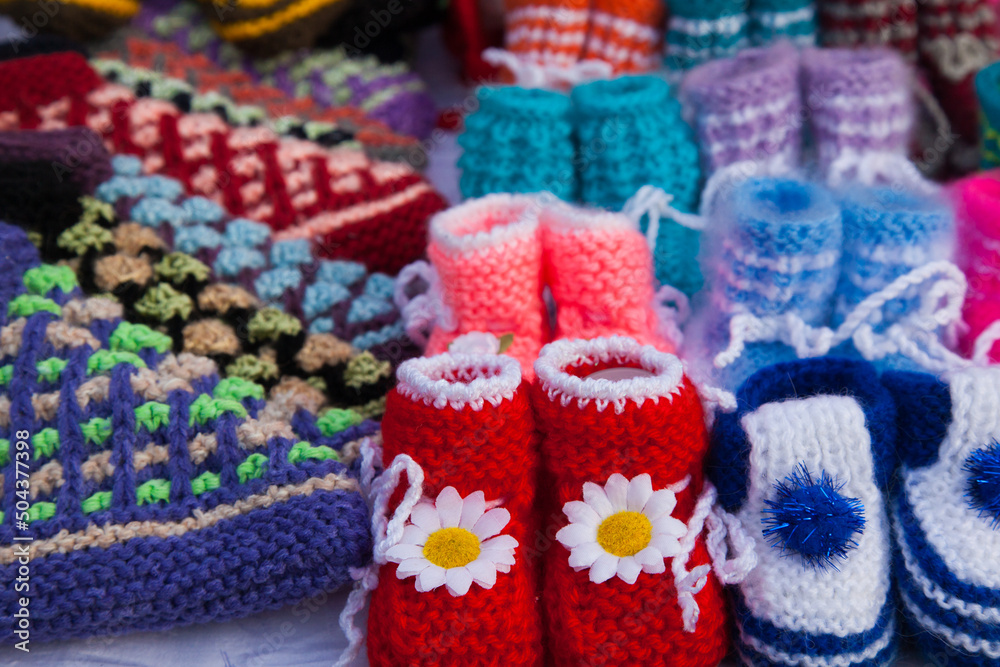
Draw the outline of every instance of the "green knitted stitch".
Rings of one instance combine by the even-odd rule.
[[[85,439],[88,443],[102,445],[111,434],[111,420],[108,418],[94,417],[87,422],[80,425]]]
[[[171,349],[172,341],[170,337],[154,330],[145,325],[122,321],[109,338],[109,345],[111,350],[118,351],[137,352],[146,348],[153,348],[160,353],[165,353]]]
[[[329,437],[363,421],[361,417],[355,412],[350,410],[335,408],[331,408],[324,413],[317,421],[317,425],[324,436]]]
[[[43,297],[56,287],[67,293],[72,291],[78,284],[76,276],[68,266],[43,265],[28,270],[24,273],[23,282],[29,293]]]
[[[109,509],[111,505],[112,496],[112,492],[108,491],[100,491],[83,500],[82,507],[84,514],[90,514],[99,511]]]
[[[340,460],[339,454],[331,448],[326,446],[312,446],[308,443],[304,442],[298,442],[290,450],[288,456],[288,461],[293,464],[298,464],[308,459],[321,460]]]
[[[177,291],[174,287],[166,283],[160,283],[148,290],[140,300],[134,306],[136,311],[142,316],[164,322],[176,317],[183,319],[188,319],[194,307],[193,300],[187,295]]]
[[[68,361],[57,358],[49,358],[36,363],[36,368],[40,377],[47,382],[56,382],[59,378]]]
[[[151,401],[143,404],[134,409],[137,422],[136,426],[137,430],[141,426],[145,426],[149,432],[153,432],[160,428],[169,424],[170,414],[170,405]]]
[[[240,356],[227,366],[225,370],[228,377],[238,377],[253,381],[261,381],[278,378],[279,372],[278,366],[273,362],[249,354]]]
[[[158,278],[167,280],[175,284],[183,283],[187,278],[193,278],[198,281],[206,281],[210,275],[210,270],[207,265],[185,253],[175,252],[167,255],[155,266],[155,273]]]
[[[28,521],[32,522],[40,520],[45,520],[51,518],[55,515],[56,509],[55,503],[49,502],[39,502],[32,505],[28,508]]]
[[[32,436],[31,440],[34,451],[34,461],[43,458],[51,458],[59,446],[59,436],[58,431],[54,428],[44,428]]]
[[[61,308],[54,301],[40,296],[24,294],[17,297],[10,302],[8,308],[8,315],[15,317],[27,317],[36,313],[45,311],[52,313],[58,316],[61,315]]]
[[[58,237],[57,242],[58,247],[77,256],[82,256],[92,249],[98,252],[102,251],[107,247],[113,246],[113,236],[112,232],[93,221],[81,221],[63,231]]]
[[[294,336],[300,332],[302,327],[299,319],[275,308],[265,308],[257,311],[248,324],[249,338],[251,342],[258,342],[275,340],[282,334]]]
[[[237,466],[237,472],[239,476],[240,483],[245,483],[251,479],[258,479],[263,477],[268,461],[268,457],[261,453],[253,453],[243,462]]]
[[[344,372],[344,381],[347,386],[354,389],[359,389],[367,385],[373,384],[381,378],[390,377],[392,370],[389,361],[379,361],[370,352],[365,351],[350,360]]]
[[[170,481],[163,479],[151,479],[138,486],[136,490],[137,505],[142,505],[157,502],[165,502],[169,501],[170,491]]]
[[[361,406],[355,406],[350,409],[356,412],[364,419],[373,419],[378,418],[385,412],[386,400],[386,396],[381,397],[373,400],[368,403]]]
[[[11,381],[13,373],[13,365],[8,364],[4,366],[0,367],[0,385],[8,385]]]
[[[5,439],[0,439],[0,466],[6,465],[10,460],[10,444],[9,440]]]
[[[219,475],[211,472],[206,471],[191,481],[192,487],[192,492],[196,495],[200,495],[204,493],[218,489],[221,485]]]
[[[311,376],[306,378],[305,382],[310,386],[322,393],[327,393],[328,387],[326,381],[322,378],[318,376]]]
[[[88,357],[87,368],[88,375],[107,372],[120,363],[128,363],[140,368],[146,368],[145,362],[134,353],[121,351],[99,350]]]
[[[218,399],[225,398],[241,401],[249,397],[260,399],[264,399],[264,390],[262,386],[254,382],[245,379],[241,377],[230,377],[220,381],[213,390],[213,396]]]
[[[189,423],[193,425],[196,421],[202,425],[226,412],[231,412],[242,418],[247,416],[246,410],[239,401],[229,398],[216,399],[206,394],[202,394],[190,405],[190,412]]]
[[[111,223],[116,220],[116,214],[113,205],[91,196],[84,196],[79,199],[83,209],[83,214],[81,218],[82,222]]]

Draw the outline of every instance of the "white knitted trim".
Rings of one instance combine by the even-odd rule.
[[[743,107],[733,112],[719,113],[709,113],[700,117],[698,123],[700,127],[709,128],[719,126],[728,128],[734,125],[740,125],[756,121],[763,116],[773,116],[779,114],[791,113],[794,105],[800,98],[798,92],[770,100],[763,105]]]
[[[640,407],[647,399],[657,403],[661,397],[672,401],[673,394],[680,395],[683,378],[683,366],[675,355],[660,352],[651,346],[641,346],[633,339],[621,335],[590,340],[560,340],[544,346],[534,366],[537,375],[550,400],[559,400],[564,407],[575,401],[581,409],[592,401],[600,412],[612,405],[616,413],[622,413],[628,400]],[[608,362],[635,363],[654,375],[615,381],[575,377],[566,372],[565,368],[583,364]]]
[[[784,144],[789,136],[798,133],[798,128],[790,124],[778,124],[764,131],[748,137],[735,136],[731,139],[711,142],[709,152],[714,156],[720,153],[734,149],[743,151],[761,146],[771,146]]]
[[[906,608],[918,624],[942,640],[954,647],[959,648],[969,653],[982,654],[994,660],[1000,659],[1000,642],[990,641],[979,639],[940,624],[921,611],[905,592],[900,591],[900,595]]]
[[[753,12],[751,17],[764,27],[773,30],[779,30],[784,29],[792,25],[799,23],[812,21],[815,15],[814,7],[811,4],[790,12]]]
[[[882,112],[891,107],[898,107],[904,111],[912,98],[908,90],[896,90],[885,94],[860,97],[847,95],[833,96],[823,99],[817,108],[832,108],[854,112],[864,109],[873,109]]]
[[[530,238],[538,233],[537,199],[529,195],[491,194],[450,208],[437,214],[431,219],[429,234],[431,241],[451,251],[463,253],[489,248],[495,248],[517,240]],[[503,221],[488,230],[469,233],[462,232],[470,219],[476,220],[487,218]]]
[[[832,114],[816,113],[813,118],[814,128],[824,130],[839,136],[850,135],[869,137],[881,139],[896,135],[907,135],[912,124],[912,119],[909,113],[904,112],[879,121],[867,121],[863,123],[856,123],[840,121]]]
[[[600,38],[591,37],[587,43],[588,55],[593,58],[598,55],[604,60],[619,64],[631,62],[636,68],[650,69],[655,60],[646,50],[638,51],[636,47],[606,42]]]
[[[544,28],[525,26],[521,26],[508,32],[505,39],[506,46],[510,48],[525,44],[538,44],[539,48],[548,49],[582,46],[586,37],[586,33],[583,29],[576,31],[555,30]]]
[[[505,400],[511,400],[521,381],[521,371],[517,360],[503,355],[469,355],[445,353],[431,357],[411,359],[401,364],[397,372],[399,393],[410,399],[441,409],[449,406],[457,410],[467,406],[477,411],[482,409],[486,401],[495,407]]]
[[[567,25],[572,25],[578,23],[586,24],[590,12],[586,9],[576,10],[566,8],[545,6],[526,6],[514,10],[508,13],[506,19],[508,25],[521,21],[547,21]]]
[[[736,42],[723,48],[719,45],[713,44],[708,47],[694,47],[686,45],[680,45],[672,43],[667,44],[667,53],[672,56],[677,57],[682,57],[700,61],[709,59],[713,57],[718,58],[731,56],[744,49],[749,47],[750,43],[748,39],[741,39]]]
[[[689,19],[677,16],[670,17],[669,24],[670,31],[682,33],[689,36],[708,36],[712,35],[725,36],[737,35],[747,24],[748,18],[744,13],[713,19]]]
[[[812,271],[830,268],[839,263],[841,254],[838,250],[831,250],[815,254],[804,254],[774,256],[760,255],[750,252],[739,252],[739,247],[734,245],[733,240],[727,239],[723,241],[722,248],[731,252],[744,265],[757,268],[764,268],[770,271],[785,274],[797,274],[807,271]]]
[[[591,17],[593,26],[607,27],[614,31],[618,36],[651,44],[659,42],[660,37],[658,31],[652,27],[629,19],[599,11],[595,11]]]
[[[844,653],[832,656],[818,656],[807,654],[791,654],[764,643],[760,640],[743,632],[742,625],[738,623],[741,634],[741,640],[747,645],[773,662],[796,667],[849,667],[861,662],[873,659],[890,644],[896,631],[896,622],[891,620],[882,636],[863,650],[859,652]]]

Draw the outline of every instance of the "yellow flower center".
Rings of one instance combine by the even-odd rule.
[[[625,557],[634,555],[648,546],[652,536],[652,525],[649,519],[642,513],[630,511],[620,511],[605,518],[597,529],[597,540],[599,544],[606,552],[618,557]]]
[[[446,569],[465,566],[477,559],[481,550],[480,542],[477,536],[467,529],[454,527],[437,530],[429,536],[423,549],[423,554],[426,559],[433,564]]]

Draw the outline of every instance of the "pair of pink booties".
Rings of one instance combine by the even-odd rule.
[[[540,195],[492,194],[463,203],[438,214],[430,222],[428,256],[438,275],[442,311],[428,341],[426,355],[444,353],[457,337],[474,332],[488,332],[498,337],[513,333],[513,342],[505,352],[519,361],[526,377],[534,375],[532,365],[543,345],[555,339],[570,338],[588,339],[617,334],[628,336],[666,352],[674,352],[674,344],[659,333],[659,322],[654,307],[654,277],[652,259],[646,240],[632,220],[623,214],[575,207]],[[546,284],[556,305],[555,322],[551,322],[543,291]]]
[[[968,277],[968,290],[964,308],[964,318],[968,328],[963,338],[965,354],[974,355],[976,342],[987,329],[1000,327],[1000,170],[975,175],[957,183],[954,190],[957,211],[958,233],[957,262]],[[988,346],[988,360],[1000,364],[1000,339]],[[1000,338],[999,331],[990,338]]]

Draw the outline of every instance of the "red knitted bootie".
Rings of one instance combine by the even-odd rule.
[[[555,338],[593,338],[612,335],[624,335],[667,352],[675,351],[674,342],[660,335],[658,319],[654,306],[654,274],[652,260],[646,239],[626,215],[557,204],[545,208],[541,214],[543,257],[546,279],[557,305],[557,320]]]
[[[406,361],[399,367],[397,387],[388,395],[383,427],[385,475],[392,475],[397,455],[407,455],[423,470],[423,493],[403,526],[398,512],[386,531],[395,545],[385,551],[385,560],[372,599],[368,627],[368,655],[372,667],[449,666],[538,666],[542,665],[541,626],[537,583],[538,561],[525,558],[525,546],[536,529],[535,500],[538,443],[527,384],[522,385],[519,364],[506,356],[443,355]],[[394,510],[412,497],[397,491],[385,509]]]
[[[727,652],[728,643],[722,586],[714,574],[702,532],[714,499],[714,490],[703,481],[702,462],[708,445],[703,407],[678,358],[622,336],[585,341],[567,340],[547,344],[537,362],[532,396],[542,438],[545,525],[540,529],[557,540],[544,554],[543,602],[546,610],[549,648],[555,665],[670,665],[674,667],[716,666]]]

